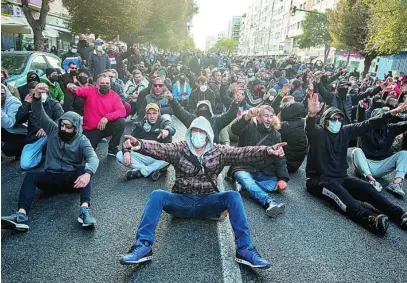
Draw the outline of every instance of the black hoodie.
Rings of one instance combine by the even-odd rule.
[[[20,92],[20,97],[22,102],[24,101],[25,97],[29,92],[28,86],[29,82],[34,81],[38,81],[36,82],[40,83],[40,78],[36,72],[34,71],[29,71],[27,74],[27,83],[24,85],[18,88],[19,94]],[[35,78],[30,80],[31,75],[32,76],[35,76]]]

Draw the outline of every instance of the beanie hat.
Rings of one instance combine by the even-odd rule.
[[[58,71],[54,68],[47,68],[46,71],[46,76],[49,77],[51,73],[56,72]]]
[[[90,73],[89,69],[85,68],[81,68],[78,70],[78,74],[83,73],[87,74],[89,78],[91,76]]]
[[[289,83],[288,79],[284,77],[280,77],[278,80],[278,84],[282,86],[282,85],[287,84]]]

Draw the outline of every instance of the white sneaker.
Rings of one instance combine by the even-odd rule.
[[[269,201],[268,207],[266,210],[266,214],[270,217],[274,218],[283,213],[284,213],[285,209],[285,204],[283,203],[278,204],[272,201],[270,203]]]
[[[242,189],[242,185],[237,181],[235,181],[234,188],[235,191],[240,192]]]
[[[387,186],[387,190],[388,190],[393,193],[400,197],[404,197],[405,195],[405,193],[402,188],[402,183],[396,183],[392,182]]]
[[[378,182],[374,180],[369,180],[368,182],[379,192],[383,191],[382,190],[382,185]]]

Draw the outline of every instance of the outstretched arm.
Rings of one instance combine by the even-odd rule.
[[[41,127],[46,133],[49,136],[53,133],[58,131],[58,125],[48,116],[43,107],[41,100],[41,92],[48,91],[48,89],[46,88],[42,88],[37,86],[35,93],[33,97],[32,105],[31,105],[34,117],[37,119]],[[63,113],[62,109],[61,107],[61,110]]]

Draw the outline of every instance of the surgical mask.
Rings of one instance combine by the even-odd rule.
[[[143,128],[146,132],[150,132],[151,128],[152,128],[148,121],[146,121],[143,126]]]
[[[103,50],[103,46],[97,46],[96,50],[97,48],[97,51],[102,52]]]
[[[207,90],[208,86],[206,85],[202,85],[201,87],[200,85],[200,90],[201,92],[205,92]]]
[[[77,53],[77,49],[75,48],[76,49],[71,49],[72,53]]]
[[[196,132],[191,134],[191,141],[194,147],[197,148],[201,148],[206,144],[207,136],[207,135],[202,133]]]
[[[99,88],[99,92],[104,95],[106,95],[110,90],[110,86],[106,85],[100,85]]]
[[[116,82],[116,78],[113,78],[111,79],[113,83]]]
[[[340,131],[342,124],[340,121],[334,120],[329,120],[328,130],[332,133],[338,133]]]
[[[48,94],[46,93],[41,93],[41,102],[44,103],[45,103],[48,97]]]

